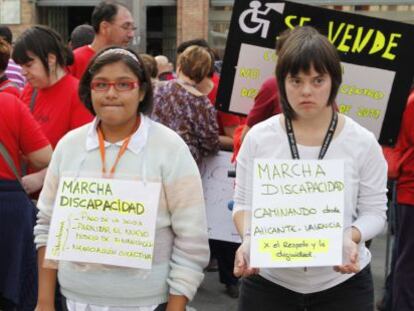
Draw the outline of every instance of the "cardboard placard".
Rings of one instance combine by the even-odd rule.
[[[144,269],[151,269],[152,263],[155,235],[155,228],[161,184],[128,180],[121,180],[97,178],[81,178],[63,177],[60,181],[51,222],[46,251],[46,259],[91,263],[96,263]]]
[[[255,159],[254,166],[250,263],[251,267],[292,267],[331,266],[341,264],[342,260],[344,215],[344,160],[289,160]]]

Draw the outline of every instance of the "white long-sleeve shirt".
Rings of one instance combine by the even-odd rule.
[[[60,261],[58,268],[58,276],[63,295],[71,301],[100,306],[135,307],[156,305],[166,302],[169,294],[183,295],[191,300],[203,278],[203,268],[209,260],[208,236],[202,187],[198,168],[187,146],[179,136],[168,128],[141,115],[141,125],[133,135],[127,149],[118,164],[113,178],[130,176],[135,179],[162,183],[157,217],[152,268],[150,274],[143,278],[137,269],[117,267],[100,267],[89,263],[87,270],[82,264]],[[38,247],[46,246],[49,228],[60,177],[66,174],[80,173],[81,177],[100,175],[102,166],[96,132],[96,118],[95,121],[68,133],[57,145],[52,158],[38,203],[39,210],[37,224],[35,228],[35,241]],[[121,142],[115,144],[105,143],[107,164],[113,164],[120,148]]]
[[[371,255],[364,242],[373,238],[384,229],[386,217],[386,198],[387,166],[381,149],[373,134],[349,118],[345,116],[345,124],[341,132],[332,140],[324,159],[343,159],[345,163],[344,171],[345,189],[345,228],[355,226],[361,233],[361,242],[359,246],[359,257],[361,270],[370,262]],[[235,191],[235,206],[233,210],[233,215],[241,210],[250,211],[252,207],[253,169],[254,158],[292,159],[288,140],[286,132],[280,121],[280,114],[254,126],[246,136],[237,158],[236,186]],[[341,274],[334,271],[332,267],[314,267],[306,270],[302,268],[264,269],[259,270],[261,276],[279,285],[300,293],[310,293],[325,290],[343,282],[354,274]],[[317,159],[321,147],[297,145],[301,159]]]

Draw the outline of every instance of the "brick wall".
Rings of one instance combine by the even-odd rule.
[[[201,38],[208,39],[208,22],[209,0],[177,0],[177,45],[184,41],[197,38]]]

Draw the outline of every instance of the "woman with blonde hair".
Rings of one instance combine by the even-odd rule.
[[[110,47],[101,51],[91,60],[80,83],[79,94],[86,107],[95,117],[93,122],[77,129],[64,137],[57,146],[46,176],[45,184],[39,199],[38,221],[35,231],[39,262],[39,297],[37,310],[52,310],[56,280],[58,276],[67,311],[101,310],[112,311],[146,311],[185,310],[186,303],[193,298],[203,278],[203,269],[208,259],[207,228],[201,182],[197,166],[183,140],[171,130],[147,118],[152,106],[152,92],[151,81],[141,58],[133,50],[116,47]],[[53,203],[59,200],[58,181],[71,176],[72,171],[80,176],[91,178],[100,183],[112,181],[113,185],[129,183],[127,192],[138,194],[145,206],[145,214],[140,215],[139,222],[151,222],[153,229],[145,229],[143,224],[130,227],[145,234],[142,240],[126,231],[109,230],[107,248],[116,249],[123,246],[128,248],[128,252],[148,255],[148,267],[137,267],[138,256],[133,258],[133,265],[124,263],[124,256],[115,250],[104,266],[95,253],[87,261],[59,260],[57,271],[44,266],[45,253],[49,235],[53,235],[53,217],[58,214],[60,205]],[[120,214],[107,211],[106,217],[120,218]],[[123,193],[118,199],[134,201]],[[84,229],[70,228],[75,235]],[[126,215],[124,219],[131,220],[133,215]],[[153,213],[154,217],[149,220],[148,213]],[[76,214],[85,212],[79,209]]]
[[[152,115],[153,119],[169,127],[179,134],[187,144],[196,162],[200,165],[203,157],[216,153],[219,148],[219,141],[218,128],[215,108],[211,104],[207,96],[198,91],[196,87],[210,72],[212,60],[208,51],[204,48],[196,46],[190,46],[184,52],[180,54],[177,63],[177,79],[169,81],[165,84],[157,88],[154,95],[154,107]]]

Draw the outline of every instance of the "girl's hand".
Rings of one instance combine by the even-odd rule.
[[[236,277],[247,277],[251,275],[259,273],[259,269],[250,267],[249,263],[250,241],[250,237],[246,236],[243,242],[240,246],[236,252],[235,257],[234,270],[233,272]]]
[[[343,274],[345,274],[356,273],[360,271],[359,258],[359,249],[358,244],[353,241],[350,237],[345,237],[344,242],[344,251],[345,261],[346,263],[342,265],[334,266],[334,270]]]

